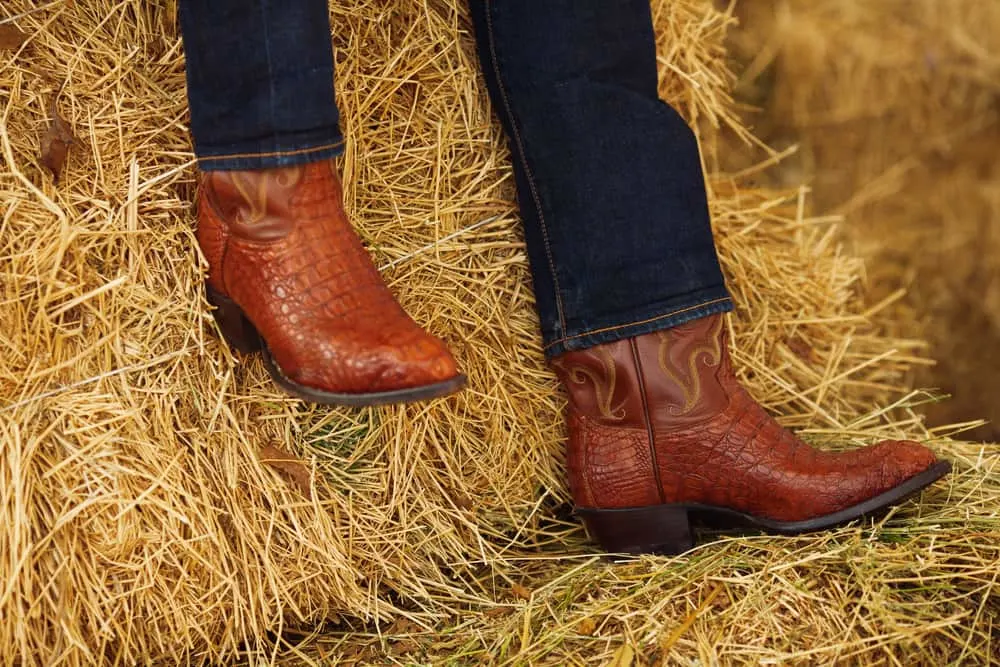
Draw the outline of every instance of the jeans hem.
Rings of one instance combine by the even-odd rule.
[[[336,157],[344,152],[345,142],[343,137],[317,144],[292,147],[286,150],[262,151],[251,150],[244,152],[237,151],[215,154],[211,151],[199,151],[196,156],[199,168],[203,171],[222,171],[263,169],[294,166]]]
[[[711,315],[732,311],[734,307],[731,297],[725,296],[705,297],[687,304],[681,304],[648,316],[641,316],[616,325],[598,327],[572,335],[546,341],[544,348],[545,357],[549,359],[567,352],[588,348],[600,344],[613,342],[676,326]]]

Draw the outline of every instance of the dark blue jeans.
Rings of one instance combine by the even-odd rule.
[[[344,140],[339,127],[339,115],[334,96],[334,65],[326,0],[180,0],[179,15],[185,50],[191,128],[200,168],[207,170],[251,169],[291,165],[333,157],[342,153]]]
[[[661,329],[732,308],[715,252],[698,149],[693,133],[675,111],[658,98],[654,36],[648,0],[469,0],[485,84],[509,142],[546,354],[550,356]],[[294,164],[331,157],[341,151],[326,0],[181,0],[181,19],[188,65],[188,90],[196,152],[202,169],[252,169]]]

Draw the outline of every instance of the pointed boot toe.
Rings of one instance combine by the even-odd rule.
[[[882,470],[883,484],[884,488],[890,488],[929,469],[940,461],[934,452],[918,442],[905,440],[884,440],[873,447],[880,454]]]

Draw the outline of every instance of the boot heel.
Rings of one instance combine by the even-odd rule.
[[[637,554],[650,553],[674,555],[682,553],[692,548],[694,543],[687,509],[682,506],[659,505],[639,508],[598,510],[577,508],[576,512],[582,519],[590,535],[608,552]]]
[[[242,310],[233,300],[219,293],[206,284],[206,299],[214,308],[212,313],[224,338],[231,347],[244,354],[248,354],[261,350],[261,343],[259,335],[252,323],[247,319]]]

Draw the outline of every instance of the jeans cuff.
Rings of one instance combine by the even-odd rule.
[[[275,150],[231,148],[227,150],[197,149],[196,154],[199,169],[203,171],[223,171],[264,169],[294,166],[336,157],[343,153],[345,144],[343,137],[339,135],[335,137],[327,137],[322,140],[290,145],[288,148],[280,147]],[[269,144],[274,147],[274,141]]]
[[[732,311],[735,306],[723,287],[720,294],[713,296],[705,296],[686,304],[680,304],[652,313],[629,319],[621,324],[597,327],[552,340],[546,340],[544,350],[546,358],[550,359],[563,353],[587,348],[600,344],[613,342],[680,325],[693,320],[720,313]]]

